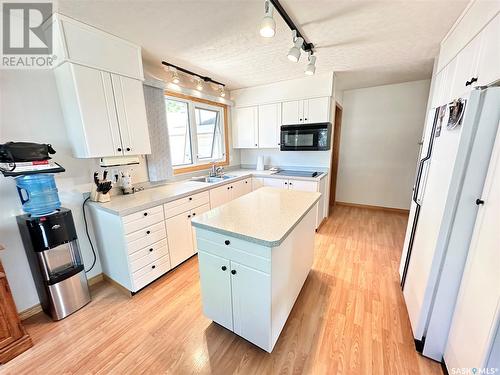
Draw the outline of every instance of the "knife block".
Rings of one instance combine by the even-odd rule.
[[[96,202],[105,203],[110,201],[111,199],[110,193],[108,192],[104,194],[102,192],[98,192],[97,190],[97,186],[93,183],[92,186],[90,194],[90,200]]]

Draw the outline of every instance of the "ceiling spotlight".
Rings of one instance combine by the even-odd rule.
[[[201,79],[202,78],[197,77],[196,80],[196,88],[198,91],[202,91],[203,89],[203,83]]]
[[[179,74],[178,73],[177,69],[174,68],[172,72],[172,82],[175,84],[179,84],[180,82]]]
[[[294,62],[298,62],[300,57],[301,51],[304,41],[302,37],[297,37],[297,33],[295,29],[293,32],[293,37],[294,45],[289,51],[287,56],[289,60]]]
[[[220,95],[221,97],[225,97],[225,94],[226,96],[225,90],[223,86],[221,86],[220,89]]]
[[[315,73],[315,68],[316,56],[313,56],[311,52],[309,52],[308,60],[308,64],[306,65],[305,72],[306,75],[314,75]]]
[[[273,5],[269,2],[271,1],[267,0],[265,2],[265,15],[262,20],[261,22],[260,29],[260,35],[263,37],[269,38],[274,36],[275,34],[276,24],[273,17]]]

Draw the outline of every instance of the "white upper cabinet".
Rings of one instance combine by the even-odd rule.
[[[116,36],[110,34],[91,26],[59,14],[54,14],[53,18],[54,46],[54,54],[58,57],[56,61],[59,64],[68,61],[122,75],[142,80],[143,74],[141,51],[140,47]]]
[[[134,155],[150,153],[150,143],[142,85],[141,81],[108,73],[103,71],[71,63],[66,63],[54,69],[66,127],[74,156],[78,158],[92,158],[112,156]]]
[[[447,81],[452,82],[452,89],[451,98],[455,99],[463,95],[472,90],[473,87],[477,86],[478,72],[478,58],[481,45],[481,34],[479,34],[461,50],[455,59],[454,58],[456,65],[454,77],[448,77]]]
[[[233,115],[233,148],[258,148],[258,108],[256,105],[251,107],[235,108]]]
[[[284,125],[305,124],[309,123],[330,122],[330,97],[321,97],[319,98],[306,99],[284,102],[282,104],[282,124]]]
[[[304,123],[313,123],[330,122],[330,97],[320,97],[320,98],[307,99],[307,112],[304,108]]]
[[[123,76],[112,74],[113,91],[115,96],[116,112],[117,112],[124,155],[150,154],[151,152],[148,128],[145,106],[143,86],[141,81]]]
[[[281,113],[281,103],[273,103],[275,104],[258,105],[258,148],[279,148],[280,125],[281,121],[280,117]]]
[[[478,66],[478,79],[477,84],[481,86],[490,84],[500,79],[500,14],[498,14],[485,28],[482,33],[481,49]]]

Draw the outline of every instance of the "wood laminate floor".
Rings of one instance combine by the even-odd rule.
[[[1,374],[135,374],[139,373],[158,374],[362,374],[442,374],[440,365],[419,355],[415,350],[409,322],[398,280],[397,272],[407,219],[406,215],[360,208],[336,206],[332,216],[324,223],[316,237],[315,262],[303,288],[272,354],[267,353],[202,316],[197,265],[197,257],[193,258],[131,298],[127,297],[110,284],[102,283],[93,288],[93,301],[81,311],[57,323],[40,314],[25,321],[25,325],[34,342],[34,347],[0,368]]]

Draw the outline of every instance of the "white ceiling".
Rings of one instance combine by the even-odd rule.
[[[306,59],[304,55],[297,65],[287,60],[286,54],[291,45],[291,33],[279,15],[275,14],[277,33],[273,39],[260,38],[258,27],[263,14],[264,0],[156,0],[152,1],[108,0],[62,0],[56,5],[61,13],[90,24],[143,46],[143,58],[150,64],[160,67],[162,59],[209,76],[228,85],[229,89],[248,87],[277,81],[302,77]],[[432,59],[437,55],[440,42],[468,3],[460,0],[410,1],[349,1],[281,0],[283,6],[308,39],[317,47],[317,73],[335,71],[346,89],[386,84],[429,78],[432,70]]]

